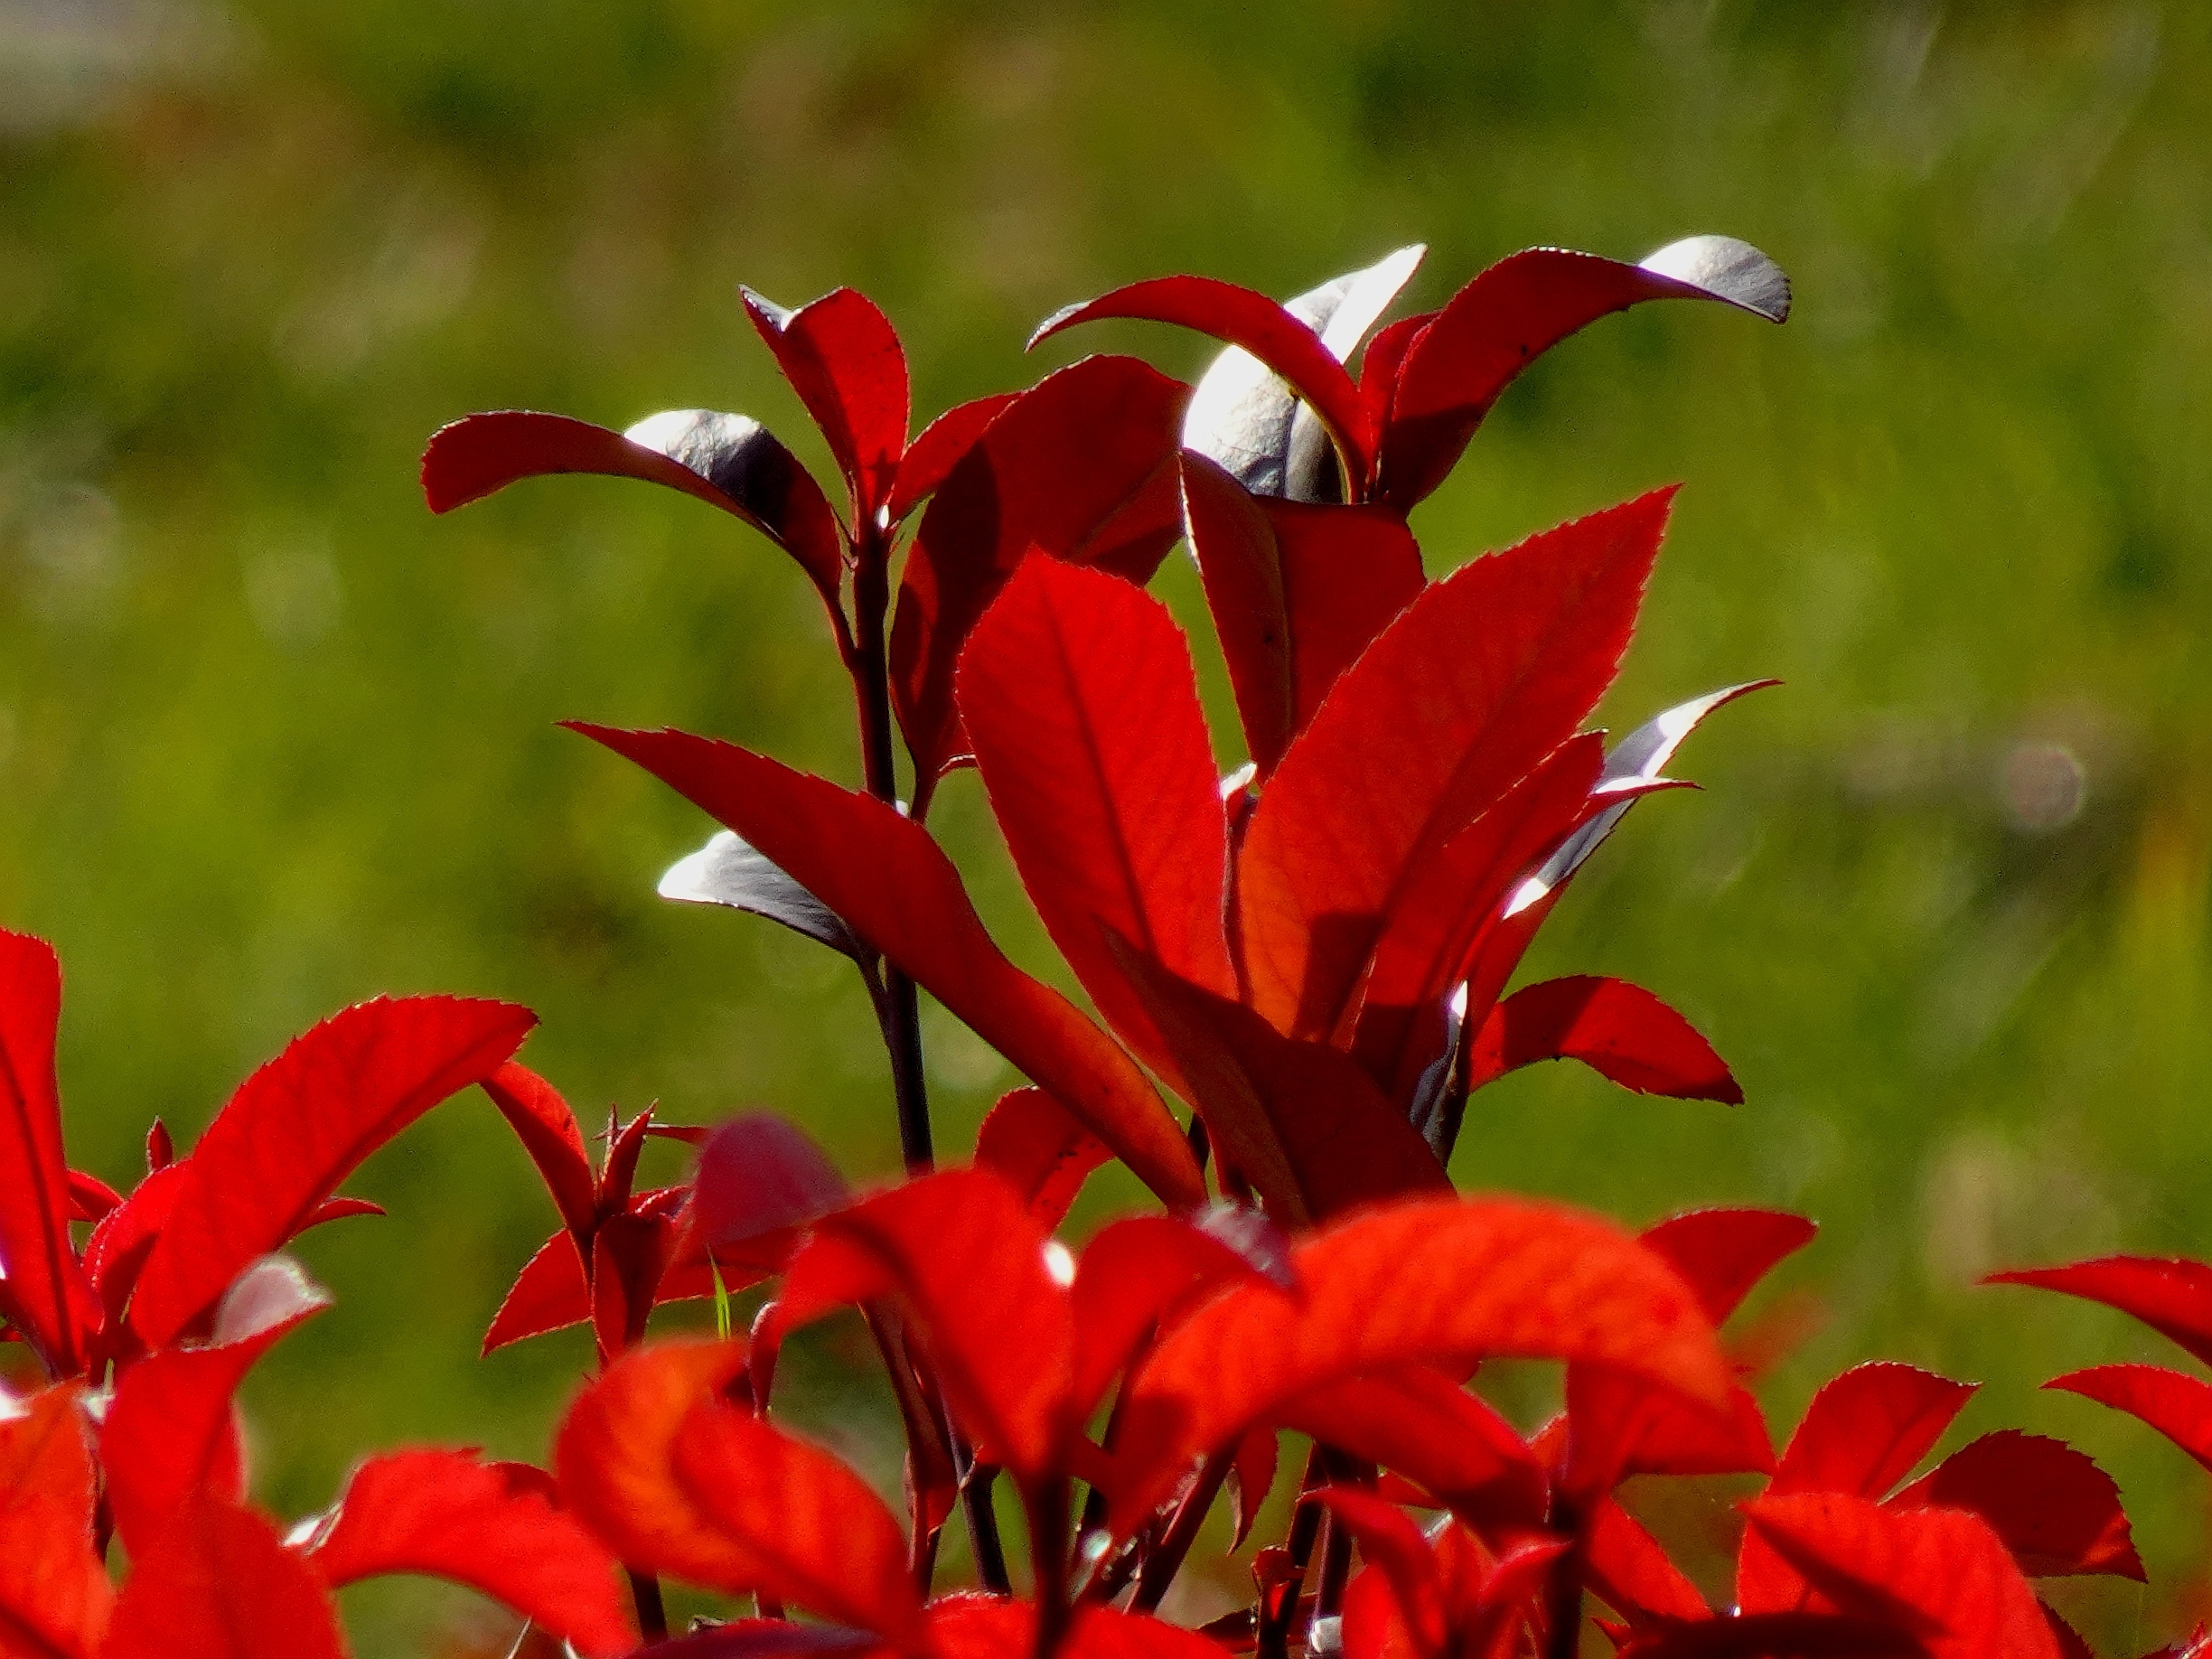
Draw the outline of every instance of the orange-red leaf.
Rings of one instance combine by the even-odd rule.
[[[629,1652],[636,1644],[610,1552],[552,1499],[550,1477],[530,1466],[483,1461],[474,1452],[417,1448],[366,1459],[352,1471],[334,1513],[307,1550],[305,1558],[333,1589],[372,1576],[404,1573],[437,1577],[480,1590],[597,1659]]]
[[[166,1345],[194,1324],[247,1264],[289,1239],[361,1162],[442,1100],[494,1073],[536,1023],[529,1010],[499,1002],[430,997],[372,1001],[342,1011],[302,1036],[244,1083],[187,1158],[168,1218],[145,1261],[131,1306],[131,1324],[150,1345]]]
[[[577,725],[578,729],[661,777],[798,879],[867,940],[1100,1135],[1152,1189],[1172,1203],[1201,1202],[1204,1189],[1183,1134],[1129,1055],[1065,998],[1014,966],[987,934],[951,863],[925,830],[887,805],[727,744],[671,732],[642,733]]]
[[[974,1162],[992,1169],[1024,1196],[1039,1224],[1049,1232],[1059,1227],[1087,1176],[1112,1156],[1106,1145],[1042,1089],[1026,1087],[1008,1092],[986,1114],[978,1133]]]

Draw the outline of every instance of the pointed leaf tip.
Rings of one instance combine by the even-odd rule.
[[[1794,293],[1787,275],[1769,257],[1748,242],[1726,235],[1704,234],[1682,239],[1656,250],[1639,263],[1644,270],[1695,286],[1729,304],[1778,323],[1788,319]]]

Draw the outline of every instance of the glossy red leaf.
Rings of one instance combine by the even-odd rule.
[[[1191,542],[1228,667],[1249,753],[1262,780],[1271,772],[1292,738],[1306,726],[1339,676],[1425,586],[1419,548],[1401,520],[1375,510],[1257,500],[1228,473],[1202,456],[1186,453],[1182,462],[1184,499]]]
[[[1230,998],[1237,991],[1223,925],[1228,835],[1187,643],[1163,605],[1116,576],[1037,558],[1017,571],[970,636],[961,659],[958,703],[993,810],[1025,886],[1051,936],[1111,1026],[1172,1085],[1182,1082],[1175,1056],[1112,954],[1108,929],[1172,973]]]
[[[698,1512],[737,1546],[733,1567],[714,1586],[731,1592],[762,1591],[847,1626],[875,1630],[904,1646],[912,1644],[921,1626],[921,1608],[910,1580],[906,1542],[895,1517],[860,1477],[830,1452],[772,1427],[748,1412],[709,1400],[693,1407],[684,1420],[671,1448],[676,1476]]]
[[[1728,1318],[1754,1288],[1781,1261],[1812,1242],[1818,1225],[1805,1217],[1777,1211],[1718,1208],[1684,1213],[1656,1223],[1640,1235],[1645,1242],[1674,1266],[1697,1294],[1706,1317],[1717,1326]]]
[[[1843,1493],[1765,1495],[1745,1505],[1752,1531],[1842,1613],[1892,1622],[1921,1638],[1932,1659],[2061,1659],[2037,1598],[1998,1537],[1979,1516],[1949,1510],[1890,1511]],[[1801,1608],[1755,1604],[1747,1598],[1746,1612],[1788,1612]]]
[[[718,1124],[700,1145],[688,1214],[691,1237],[718,1261],[763,1272],[779,1270],[803,1227],[848,1203],[852,1195],[842,1176],[811,1139],[783,1116],[755,1111]]]
[[[1424,856],[1443,846],[1565,740],[1607,688],[1622,659],[1664,525],[1671,492],[1664,491],[1541,534],[1427,587],[1344,675],[1304,735],[1289,748],[1252,818],[1239,862],[1238,905],[1244,967],[1253,1004],[1280,1029],[1326,1036],[1358,981],[1393,901]]]
[[[483,1081],[482,1086],[522,1144],[579,1248],[587,1248],[597,1209],[596,1181],[579,1125],[567,1101],[548,1082],[516,1061],[509,1061]]]
[[[1732,1388],[1725,1415],[1687,1406],[1675,1396],[1617,1373],[1570,1367],[1566,1393],[1570,1429],[1569,1459],[1562,1484],[1574,1494],[1588,1495],[1609,1492],[1623,1480],[1636,1474],[1699,1475],[1772,1472],[1776,1466],[1771,1437],[1756,1399],[1741,1386]]]
[[[1097,356],[1050,375],[998,414],[950,473],[924,513],[904,565],[889,642],[889,664],[896,714],[915,764],[917,797],[925,803],[934,779],[969,752],[953,700],[954,670],[967,636],[1020,561],[1035,551],[1144,583],[1183,532],[1176,463],[1178,421],[1187,389],[1134,359]]]
[[[596,1211],[602,1220],[633,1207],[632,1201],[637,1166],[646,1142],[652,1137],[654,1106],[649,1105],[625,1123],[620,1120],[618,1111],[611,1106],[597,1186]]]
[[[1401,1202],[1354,1216],[1296,1246],[1292,1260],[1304,1296],[1292,1302],[1272,1288],[1230,1289],[1167,1333],[1123,1396],[1123,1422],[1131,1444],[1162,1455],[1136,1460],[1143,1479],[1118,1497],[1117,1516],[1127,1522],[1147,1513],[1161,1470],[1181,1472],[1183,1457],[1222,1445],[1286,1401],[1345,1378],[1418,1364],[1467,1366],[1486,1354],[1558,1357],[1618,1367],[1720,1408],[1729,1396],[1727,1364],[1687,1286],[1654,1255],[1609,1223],[1556,1205],[1504,1198],[1470,1201],[1438,1198]]]
[[[840,287],[794,311],[780,307],[747,287],[740,290],[748,315],[823,436],[851,488],[853,519],[857,527],[887,501],[904,451],[911,408],[908,370],[902,346],[887,317],[871,302],[853,289]]]
[[[1608,1497],[1598,1498],[1585,1518],[1581,1540],[1583,1567],[1591,1593],[1635,1625],[1668,1618],[1690,1621],[1709,1617],[1711,1610],[1696,1586],[1678,1569],[1652,1534]]]
[[[1939,1507],[1972,1511],[1987,1521],[2029,1576],[2108,1574],[2143,1582],[2145,1575],[2115,1484],[2089,1457],[2057,1440],[2007,1429],[1976,1439],[1889,1500],[1891,1508]]]
[[[632,1210],[606,1216],[594,1232],[591,1276],[594,1332],[602,1362],[643,1340],[650,1316],[676,1246],[676,1223],[670,1217]]]
[[[2169,1338],[2201,1362],[2212,1365],[2212,1266],[2194,1260],[2110,1256],[2051,1269],[2014,1270],[1991,1275],[1984,1282],[2037,1287],[2104,1304],[2132,1316]]]
[[[165,1222],[186,1174],[184,1161],[169,1162],[151,1171],[117,1208],[95,1224],[87,1241],[82,1265],[106,1311],[101,1349],[116,1345],[115,1339],[126,1336],[121,1318],[147,1255]]]
[[[2208,1469],[2212,1469],[2212,1384],[2168,1368],[2144,1364],[2112,1364],[2079,1370],[2049,1381],[2043,1387],[2070,1392],[2138,1417]]]
[[[1066,329],[1086,322],[1119,318],[1157,321],[1195,329],[1245,351],[1291,386],[1330,430],[1362,494],[1373,467],[1376,443],[1353,380],[1316,333],[1279,304],[1254,291],[1214,278],[1182,275],[1135,283],[1091,301],[1064,308],[1044,323],[1028,342],[1031,347]]]
[[[1032,1215],[1047,1233],[1058,1228],[1088,1176],[1112,1157],[1105,1144],[1041,1088],[1026,1087],[1007,1092],[986,1114],[978,1133],[974,1162],[993,1170],[1026,1200]]]
[[[1448,1180],[1430,1148],[1351,1057],[1324,1045],[1285,1036],[1251,1008],[1179,979],[1130,950],[1118,952],[1176,1061],[1220,1158],[1250,1183],[1281,1225],[1300,1227],[1368,1203],[1448,1187]]]
[[[755,1345],[772,1353],[789,1331],[842,1306],[895,1295],[909,1315],[955,1415],[1017,1480],[1031,1483],[1060,1470],[1062,1453],[1080,1427],[1073,1403],[1075,1338],[1069,1298],[1046,1268],[1046,1237],[1013,1189],[987,1170],[951,1170],[908,1181],[822,1221],[790,1264],[778,1298],[755,1330]],[[1005,1363],[1009,1353],[1022,1356],[1017,1367]]]
[[[433,436],[422,457],[421,482],[431,511],[442,513],[481,499],[522,478],[565,473],[588,473],[642,479],[688,493],[745,521],[786,551],[802,567],[835,614],[843,568],[843,540],[834,512],[815,481],[781,443],[749,417],[705,410],[670,410],[649,417],[622,433],[562,416],[520,410],[478,414],[447,425]]]
[[[1397,1100],[1410,1101],[1419,1077],[1447,1046],[1445,1004],[1457,987],[1467,980],[1477,943],[1494,923],[1514,883],[1592,810],[1590,796],[1602,761],[1602,738],[1595,733],[1570,737],[1467,827],[1413,866],[1382,917],[1362,987],[1353,1050]],[[1476,1004],[1471,1009],[1479,1021],[1487,1005]]]
[[[244,1376],[275,1342],[332,1302],[288,1258],[270,1257],[248,1269],[224,1299],[212,1345],[156,1353],[122,1372],[98,1437],[108,1501],[117,1532],[135,1559],[155,1548],[162,1533],[204,1494],[232,1504],[244,1500],[241,1450],[231,1402]]]
[[[674,1469],[675,1443],[683,1421],[697,1404],[742,1382],[747,1364],[744,1343],[665,1341],[622,1355],[585,1388],[565,1415],[556,1435],[554,1458],[560,1501],[628,1566],[702,1585],[714,1585],[731,1564],[732,1544],[720,1529],[701,1514]]]
[[[1382,444],[1380,493],[1402,512],[1429,495],[1449,472],[1496,398],[1529,362],[1562,339],[1605,314],[1654,298],[1716,299],[1778,323],[1788,315],[1788,279],[1757,250],[1731,239],[1701,236],[1673,244],[1636,266],[1561,249],[1531,248],[1494,264],[1468,283],[1440,310],[1407,352],[1399,374]]]
[[[987,934],[951,864],[926,830],[887,805],[729,745],[671,732],[632,734],[578,724],[576,728],[653,773],[792,873],[902,969],[1107,1142],[1156,1193],[1175,1204],[1203,1201],[1204,1188],[1182,1131],[1129,1056],[1064,998],[1015,967]]]
[[[333,1606],[315,1571],[285,1546],[271,1523],[249,1509],[203,1495],[137,1560],[117,1599],[100,1659],[343,1659],[344,1650]]]
[[[1361,398],[1374,430],[1387,434],[1397,387],[1407,357],[1439,313],[1433,310],[1396,320],[1378,332],[1363,354],[1358,380]]]
[[[0,1392],[0,1652],[11,1659],[93,1659],[114,1598],[105,1567],[92,1547],[97,1480],[79,1387],[64,1383],[20,1401]]]
[[[1622,980],[1599,976],[1571,976],[1527,986],[1493,1008],[1473,1042],[1469,1064],[1472,1085],[1478,1086],[1519,1067],[1546,1060],[1577,1059],[1615,1083],[1638,1092],[1741,1104],[1743,1094],[1726,1064],[1682,1016],[1649,992]]]
[[[333,1588],[380,1575],[411,1574],[440,1578],[481,1591],[597,1659],[630,1652],[636,1645],[611,1553],[550,1498],[548,1476],[527,1466],[483,1461],[473,1452],[421,1448],[367,1459],[352,1472],[335,1510],[306,1551],[306,1561]]]
[[[1343,496],[1343,477],[1324,425],[1276,373],[1242,349],[1233,346],[1220,352],[1194,388],[1184,426],[1184,445],[1220,465],[1256,495],[1307,501],[1336,501]],[[1415,271],[1426,249],[1417,245],[1399,249],[1370,267],[1340,276],[1285,302],[1282,309],[1318,335],[1331,356],[1346,362]]]
[[[885,510],[892,524],[904,520],[921,502],[936,492],[954,467],[979,440],[991,423],[1022,394],[1012,392],[989,395],[952,407],[932,421],[907,448],[899,464],[894,487]]]
[[[240,1086],[187,1158],[170,1213],[139,1277],[131,1308],[131,1325],[153,1346],[168,1343],[192,1326],[246,1264],[282,1244],[366,1158],[438,1102],[493,1073],[509,1058],[536,1021],[528,1010],[502,1003],[432,997],[375,1000],[342,1011],[299,1038]]]
[[[529,1260],[508,1292],[485,1335],[480,1354],[485,1355],[513,1342],[581,1323],[592,1317],[591,1292],[574,1236],[565,1230],[553,1235]]]
[[[0,929],[0,1316],[26,1336],[52,1375],[70,1375],[80,1369],[89,1334],[101,1323],[98,1301],[79,1267],[69,1233],[71,1207],[54,1056],[61,1003],[61,970],[53,951],[42,940]]]

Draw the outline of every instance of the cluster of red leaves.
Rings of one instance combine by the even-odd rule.
[[[2069,1655],[2088,1651],[2035,1593],[2043,1576],[2142,1573],[2113,1483],[2071,1448],[2015,1432],[1984,1435],[1912,1480],[1972,1390],[1904,1365],[1865,1364],[1823,1388],[1779,1456],[1724,1323],[1812,1223],[1771,1211],[1699,1211],[1636,1235],[1561,1205],[1454,1195],[1445,1172],[1470,1092],[1522,1064],[1571,1057],[1639,1092],[1736,1102],[1736,1081],[1701,1035],[1646,990],[1595,976],[1505,989],[1562,889],[1730,688],[1673,708],[1610,749],[1584,726],[1616,676],[1662,539],[1669,492],[1603,511],[1430,580],[1407,523],[1523,366],[1585,323],[1649,298],[1709,298],[1780,321],[1787,282],[1745,244],[1697,237],[1636,266],[1542,248],[1493,266],[1438,309],[1375,327],[1419,262],[1412,248],[1288,303],[1194,276],[1140,283],[1052,318],[1037,337],[1101,317],[1195,327],[1228,348],[1195,388],[1129,357],[1097,357],[942,416],[913,441],[904,350],[879,311],[844,289],[793,312],[746,293],[745,306],[843,474],[841,506],[756,422],[705,410],[659,415],[622,434],[549,414],[478,415],[434,437],[422,477],[439,511],[543,473],[609,473],[672,486],[743,519],[792,555],[822,598],[857,699],[861,791],[687,734],[577,727],[667,781],[726,827],[662,879],[663,895],[764,914],[852,960],[882,1025],[910,1174],[861,1195],[798,1129],[764,1114],[702,1131],[613,1120],[596,1167],[570,1106],[512,1056],[531,1022],[520,1009],[438,998],[371,1003],[334,1017],[253,1077],[182,1159],[155,1126],[146,1178],[127,1197],[66,1167],[52,1066],[60,974],[43,944],[0,934],[0,1308],[49,1381],[0,1411],[0,1659],[340,1653],[330,1589],[379,1572],[426,1572],[479,1589],[582,1653],[702,1659],[839,1651],[922,1657],[1346,1653],[1366,1659],[1552,1659],[1578,1653],[1589,1625],[1638,1659],[1797,1654]],[[558,1428],[551,1471],[420,1448],[366,1460],[331,1513],[283,1532],[250,1504],[233,1395],[255,1359],[326,1300],[278,1250],[305,1226],[370,1207],[334,1194],[369,1152],[466,1085],[482,1085],[542,1175],[561,1226],[521,1270],[484,1347],[588,1321],[600,1365]],[[779,1351],[792,1331],[849,1307],[879,1349],[906,1439],[905,1515],[771,1412]],[[973,766],[1026,886],[1096,1017],[1002,953],[926,823],[935,790]],[[1766,1476],[1744,1516],[1732,1599],[1717,1609],[1620,1499],[1632,1476]],[[969,1167],[936,1171],[914,999],[920,986],[1028,1076],[985,1120]],[[1311,1443],[1283,1540],[1258,1551],[1251,1607],[1194,1632],[1156,1614],[1224,1495],[1241,1548],[1271,1488],[1285,1430]],[[2016,1278],[2110,1301],[2212,1361],[2212,1270],[2119,1260]],[[1222,778],[1183,633],[1143,584],[1186,541],[1228,665],[1247,764]],[[2148,1367],[2104,1367],[2058,1382],[2135,1411],[2212,1462],[2212,1385]],[[1564,1410],[1523,1434],[1470,1386],[1498,1355],[1563,1362]],[[1085,1176],[1115,1158],[1166,1205],[1104,1226],[1076,1251],[1055,1237]],[[669,1636],[661,1579],[754,1602],[749,1615]],[[646,1341],[657,1305],[715,1294],[722,1340]],[[659,1134],[697,1148],[688,1181],[638,1191],[640,1153]],[[1017,1595],[991,1498],[1003,1476],[1024,1516],[1028,1581]],[[940,1539],[962,1508],[979,1587],[941,1587]],[[727,1336],[727,1292],[768,1286],[749,1336]]]

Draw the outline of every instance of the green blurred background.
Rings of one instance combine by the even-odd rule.
[[[791,304],[843,282],[868,291],[906,334],[922,414],[1037,375],[1019,343],[1046,312],[1128,278],[1194,268],[1286,294],[1422,239],[1428,305],[1494,257],[1540,241],[1634,258],[1682,233],[1721,230],[1758,242],[1796,277],[1798,314],[1781,332],[1711,307],[1660,307],[1599,323],[1523,378],[1417,523],[1433,569],[1673,478],[1687,485],[1611,724],[1717,684],[1771,673],[1788,681],[1716,719],[1681,767],[1707,791],[1647,804],[1577,885],[1531,968],[1624,973],[1677,1002],[1738,1067],[1741,1110],[1643,1100],[1566,1066],[1521,1075],[1476,1097],[1457,1175],[1592,1202],[1636,1222],[1714,1200],[1803,1206],[1824,1233],[1781,1277],[1786,1313],[1821,1321],[1770,1388],[1784,1427],[1820,1375],[1878,1353],[1987,1380],[1968,1426],[2018,1422],[2080,1440],[2123,1479],[2160,1589],[2104,1596],[2085,1617],[2149,1638],[2205,1550],[2205,1477],[2146,1430],[2032,1385],[2075,1364],[2167,1353],[2114,1314],[1970,1283],[1987,1269],[2116,1248],[2212,1253],[2212,13],[2193,5],[751,5],[694,0],[358,0],[304,5],[0,0],[0,921],[53,939],[69,971],[61,1057],[75,1160],[123,1183],[150,1114],[195,1134],[239,1077],[323,1013],[377,991],[451,989],[519,998],[545,1018],[527,1054],[589,1117],[613,1101],[698,1121],[762,1103],[792,1113],[861,1176],[896,1164],[882,1060],[858,987],[839,961],[754,919],[661,905],[652,881],[709,828],[680,801],[551,723],[567,716],[711,731],[852,780],[849,702],[811,591],[773,549],[693,501],[610,480],[548,481],[438,521],[421,507],[415,457],[437,424],[476,408],[546,407],[617,425],[671,405],[743,409],[822,458],[733,297],[740,279]],[[489,1106],[473,1095],[439,1111],[353,1184],[390,1208],[302,1246],[341,1304],[275,1355],[254,1383],[263,1496],[286,1514],[322,1505],[358,1451],[425,1437],[535,1457],[588,1347],[565,1336],[475,1359],[481,1331],[552,1213]],[[969,776],[947,789],[941,826],[1017,957],[1051,964]],[[1008,1073],[932,1010],[942,1142],[956,1148]],[[815,1345],[825,1430],[892,1472],[881,1401],[838,1384],[835,1334]],[[407,1591],[361,1602],[360,1629],[414,1640],[465,1602]],[[1101,335],[1187,376],[1207,353],[1187,335]],[[1190,617],[1195,584],[1172,567],[1161,588]]]

